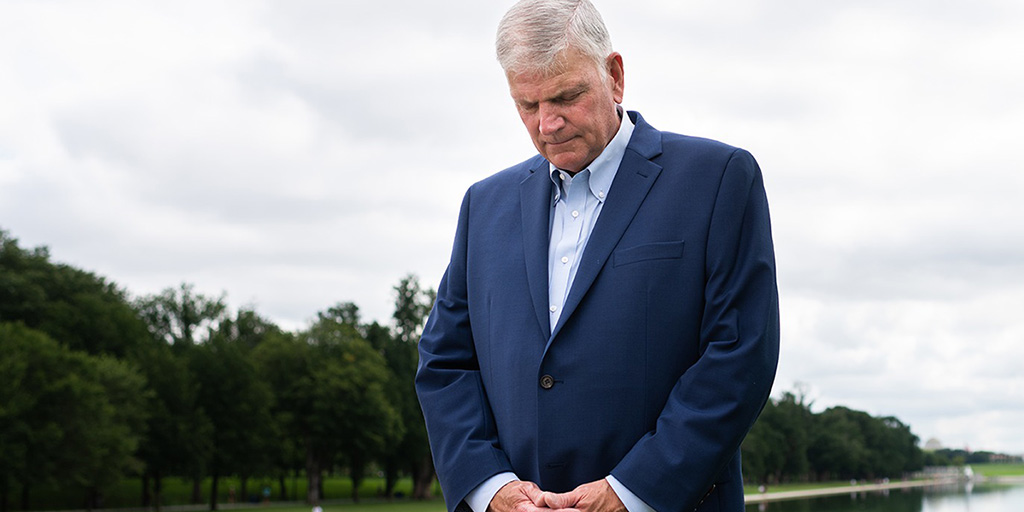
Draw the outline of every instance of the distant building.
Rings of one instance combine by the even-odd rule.
[[[933,438],[928,439],[923,448],[926,451],[935,451],[940,450],[944,448],[942,444],[938,439],[933,437]]]

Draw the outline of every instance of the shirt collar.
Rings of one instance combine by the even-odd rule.
[[[591,192],[600,202],[604,201],[623,157],[634,128],[634,124],[621,106],[617,105],[617,110],[621,119],[618,131],[602,152],[586,169],[590,171],[589,184]],[[562,171],[549,162],[549,176],[555,185],[553,203],[557,203],[560,198],[562,188],[559,176]]]

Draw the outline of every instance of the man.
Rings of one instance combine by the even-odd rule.
[[[743,510],[739,446],[767,399],[777,365],[779,324],[774,260],[766,198],[759,169],[748,152],[713,141],[657,131],[637,113],[622,110],[624,80],[622,56],[614,52],[601,17],[587,0],[522,0],[509,11],[498,26],[497,50],[516,108],[540,154],[471,186],[463,201],[452,256],[420,343],[420,363],[416,380],[438,475],[449,510],[536,512],[543,509],[612,510]]]

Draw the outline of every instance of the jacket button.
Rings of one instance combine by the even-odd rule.
[[[553,377],[549,375],[543,375],[540,380],[540,386],[544,389],[551,389],[554,385],[555,382]]]

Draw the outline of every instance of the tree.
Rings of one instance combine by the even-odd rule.
[[[859,478],[866,475],[868,452],[862,428],[862,416],[868,416],[864,412],[852,410],[845,407],[833,407],[816,416],[816,435],[809,448],[809,455],[811,466],[822,480]]]
[[[0,397],[0,460],[5,461],[0,467],[0,509],[7,510],[11,485],[18,482],[21,489],[21,509],[27,509],[30,489],[33,485],[46,483],[53,480],[57,472],[55,451],[62,434],[58,407],[50,399],[55,392],[52,380],[53,375],[63,368],[64,351],[48,335],[20,324],[0,323]]]
[[[251,434],[250,447],[237,459],[242,462],[236,472],[241,480],[240,495],[247,496],[247,487],[249,478],[258,474],[268,474],[275,466],[275,462],[281,459],[281,450],[291,452],[295,450],[292,440],[283,433],[271,414],[270,409],[273,399],[273,391],[265,382],[260,381],[267,389],[267,395],[254,398],[262,403],[259,424]],[[285,336],[284,332],[276,325],[261,316],[252,309],[244,308],[239,310],[235,318],[223,321],[218,327],[217,336],[228,340],[243,353],[258,378],[259,370],[252,354],[253,349],[267,340]],[[282,497],[286,499],[285,472],[278,473]]]
[[[741,447],[743,474],[746,480],[756,482],[760,484],[766,484],[778,482],[780,473],[785,464],[784,452],[781,448],[785,443],[785,438],[770,418],[778,413],[774,401],[769,400],[761,414],[744,440]]]
[[[220,322],[226,318],[227,310],[223,295],[217,298],[212,298],[195,292],[193,284],[183,283],[177,288],[167,288],[158,294],[142,297],[137,304],[139,314],[145,321],[152,335],[176,347],[188,347],[205,340],[208,333],[213,331]]]
[[[211,332],[226,318],[227,310],[223,295],[217,298],[213,298],[194,292],[194,285],[183,283],[177,288],[167,288],[158,294],[146,296],[138,300],[136,305],[140,315],[144,320],[153,338],[164,341],[172,346],[178,355],[188,356],[188,351],[198,343],[206,340]],[[206,465],[210,454],[194,453],[188,473],[193,481],[192,503],[202,503],[200,480],[206,472]],[[188,413],[192,417],[188,421],[192,423],[202,424],[204,412],[198,408]]]
[[[313,394],[316,383],[313,379],[312,370],[316,364],[313,347],[294,336],[281,336],[267,339],[253,350],[253,357],[262,378],[274,391],[270,410],[274,423],[280,431],[289,433],[281,438],[288,440],[298,438],[296,445],[282,444],[272,451],[281,472],[290,472],[299,468],[306,468],[309,485],[308,502],[313,503],[319,502],[319,494],[313,494],[315,488],[317,493],[319,489],[319,466],[313,466],[319,452],[319,439],[314,437]]]
[[[128,300],[125,292],[98,276],[66,265],[51,263],[46,247],[24,250],[19,247],[17,241],[0,229],[0,321],[19,321],[29,327],[43,332],[74,350],[82,350],[92,354],[109,354],[122,357],[145,340],[145,325],[137,316]]]
[[[1,486],[3,507],[7,502],[7,490],[13,480],[21,484],[21,509],[29,509],[29,492],[33,486],[61,481],[77,484],[90,491],[89,507],[96,506],[104,487],[140,466],[133,455],[142,436],[145,418],[144,378],[128,364],[108,356],[92,356],[63,346],[44,333],[18,324],[0,323],[0,383],[0,412],[3,440],[0,444],[0,454],[4,461]]]
[[[149,391],[147,408],[150,412],[146,433],[139,450],[139,456],[144,464],[142,494],[142,506],[152,506],[159,510],[162,504],[162,484],[164,476],[202,473],[202,467],[213,449],[210,420],[198,404],[199,385],[184,354],[176,352],[163,340],[154,340],[135,352],[133,359],[145,373]]]
[[[261,379],[249,355],[249,347],[258,345],[260,335],[273,329],[268,322],[258,320],[253,311],[241,311],[234,320],[224,320],[207,342],[191,350],[190,366],[199,384],[198,404],[210,419],[211,429],[211,445],[215,447],[211,455],[209,473],[212,478],[210,510],[217,510],[218,485],[221,476],[235,474],[242,476],[244,481],[256,471],[269,469],[268,447],[272,442],[273,427],[270,412],[272,392],[266,382]]]
[[[384,390],[387,374],[383,359],[364,339],[354,324],[358,322],[358,310],[352,304],[340,304],[319,313],[315,322],[295,338],[285,337],[269,339],[255,348],[254,354],[264,378],[276,392],[271,412],[285,431],[291,432],[301,440],[308,483],[307,502],[316,503],[323,499],[320,493],[322,472],[339,460],[347,461],[354,483],[353,498],[358,499],[357,491],[364,463],[375,458],[401,435],[401,425],[397,412],[387,400]]]
[[[788,477],[794,479],[801,479],[805,477],[809,469],[809,461],[807,453],[810,443],[811,430],[813,429],[812,416],[809,405],[804,402],[804,396],[786,392],[775,404],[774,413],[768,419],[784,441],[777,448],[781,453],[783,462],[781,467],[776,468],[776,481],[783,481]]]
[[[385,391],[389,378],[385,361],[359,332],[358,311],[354,304],[345,303],[318,314],[318,319],[302,337],[313,346],[323,364],[313,372],[318,385],[314,402],[314,414],[328,425],[338,438],[336,457],[347,462],[353,483],[352,499],[359,501],[358,488],[365,474],[365,468],[369,461],[380,458],[390,446],[398,442],[404,432],[400,417]]]
[[[145,377],[127,363],[109,356],[88,357],[83,354],[80,358],[83,365],[82,372],[87,373],[100,385],[102,397],[97,397],[97,407],[91,410],[92,422],[68,423],[65,427],[69,436],[74,432],[76,440],[72,443],[81,450],[79,457],[67,461],[67,467],[77,468],[76,479],[88,489],[88,509],[101,507],[104,490],[118,482],[127,474],[138,474],[143,468],[143,463],[135,456],[146,427],[148,393],[145,388]]]
[[[923,453],[917,445],[919,438],[911,432],[909,427],[901,422],[897,418],[889,416],[870,419],[865,426],[866,434],[866,443],[871,455],[869,461],[869,476],[890,477],[898,477],[907,472],[923,468]]]
[[[398,409],[405,432],[400,442],[391,447],[385,456],[386,494],[390,497],[401,470],[409,471],[413,480],[413,498],[424,499],[429,497],[434,473],[423,415],[415,394],[414,378],[418,362],[417,344],[424,324],[432,306],[435,294],[432,289],[422,289],[415,275],[410,274],[402,278],[395,287],[394,335],[390,335],[385,328],[375,323],[367,329],[367,339],[384,356],[390,375],[387,392],[390,400]]]
[[[907,426],[894,417],[873,417],[864,412],[842,407],[834,407],[815,415],[805,401],[802,389],[797,394],[786,392],[781,398],[770,400],[742,445],[744,476],[760,483],[768,483],[795,480],[897,477],[924,466],[924,454],[917,444],[919,440]]]
[[[258,343],[253,344],[250,356],[260,378],[272,391],[268,405],[270,435],[274,441],[265,446],[270,471],[277,473],[282,499],[288,499],[285,477],[300,471],[305,467],[305,426],[303,419],[308,418],[310,407],[306,400],[312,384],[306,374],[313,363],[311,347],[298,341],[292,333],[283,332],[275,326],[263,332]],[[245,479],[243,473],[241,496],[247,496]]]

